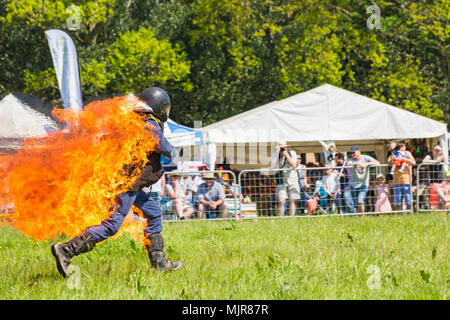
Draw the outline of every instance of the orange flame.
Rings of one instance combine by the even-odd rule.
[[[155,148],[156,140],[139,115],[131,111],[134,104],[138,102],[137,98],[128,96],[109,99],[90,103],[81,111],[55,109],[52,114],[60,120],[68,123],[67,128],[53,132],[44,138],[27,138],[20,150],[14,155],[8,155],[0,157],[0,206],[14,204],[13,214],[9,218],[12,225],[25,234],[39,241],[60,235],[75,236],[89,226],[98,224],[112,213],[108,210],[115,204],[116,196],[129,189],[139,175],[143,166],[147,160],[147,153]],[[129,175],[124,169],[124,165],[134,165],[135,169]],[[136,233],[136,227],[131,229]]]

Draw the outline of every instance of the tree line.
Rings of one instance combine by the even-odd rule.
[[[450,17],[450,2],[443,0],[430,1],[336,0],[329,1],[297,0],[85,0],[78,1],[61,0],[0,0],[0,98],[11,92],[24,91],[54,104],[61,104],[57,81],[44,31],[53,28],[67,30],[74,40],[79,57],[83,97],[85,101],[132,92],[138,94],[142,89],[151,85],[161,86],[169,92],[173,103],[171,119],[192,127],[195,120],[200,120],[206,125],[272,101],[305,91],[326,83],[340,87],[434,119],[450,123],[450,110],[448,82]],[[375,4],[379,9],[379,29],[370,25],[377,14],[367,9]]]

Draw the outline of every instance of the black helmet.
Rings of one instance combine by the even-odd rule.
[[[135,110],[136,112],[151,113],[157,117],[163,122],[165,122],[168,120],[171,106],[170,98],[166,91],[158,87],[151,87],[143,90],[140,95],[139,99],[147,105],[139,104]]]

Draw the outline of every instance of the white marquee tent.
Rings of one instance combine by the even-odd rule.
[[[348,151],[353,144],[359,144],[362,151],[375,151],[379,160],[384,161],[387,153],[387,142],[391,140],[430,138],[440,142],[442,146],[448,147],[446,139],[447,131],[447,125],[442,123],[328,84],[321,86],[279,101],[275,101],[210,125],[203,128],[203,135],[206,143],[216,143],[219,163],[225,152],[227,159],[229,151],[234,149],[237,157],[234,161],[244,167],[249,161],[249,152],[257,142],[259,150],[264,143],[273,145],[278,141],[287,141],[293,148],[303,152],[319,152],[323,150],[317,140],[335,141],[340,151]],[[267,157],[258,151],[257,162],[258,166],[267,165]],[[236,155],[232,154],[231,159]]]
[[[48,131],[56,129],[58,126],[51,118],[40,112],[35,110],[27,104],[23,103],[12,94],[9,94],[0,101],[0,149],[17,149],[20,145],[21,141],[27,137],[41,137],[46,135]]]

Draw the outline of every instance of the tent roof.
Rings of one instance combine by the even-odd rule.
[[[194,131],[194,129],[181,125],[170,119],[169,119],[164,123],[165,129],[164,127],[164,131],[167,135],[168,132],[170,135],[176,134],[180,134],[193,133]]]
[[[186,146],[190,145],[201,144],[201,131],[181,125],[177,123],[170,119],[168,119],[164,124],[164,134],[170,143],[174,146]]]
[[[35,110],[27,104],[23,103],[12,94],[8,94],[4,99],[0,101],[0,139],[6,140],[15,139],[21,139],[32,136],[45,136],[48,131],[57,128],[57,124],[49,117]]]
[[[429,138],[441,136],[447,133],[447,125],[439,122],[352,92],[330,85],[326,84],[282,100],[272,102],[202,128],[210,142],[225,143],[264,142],[288,141],[351,140]]]

